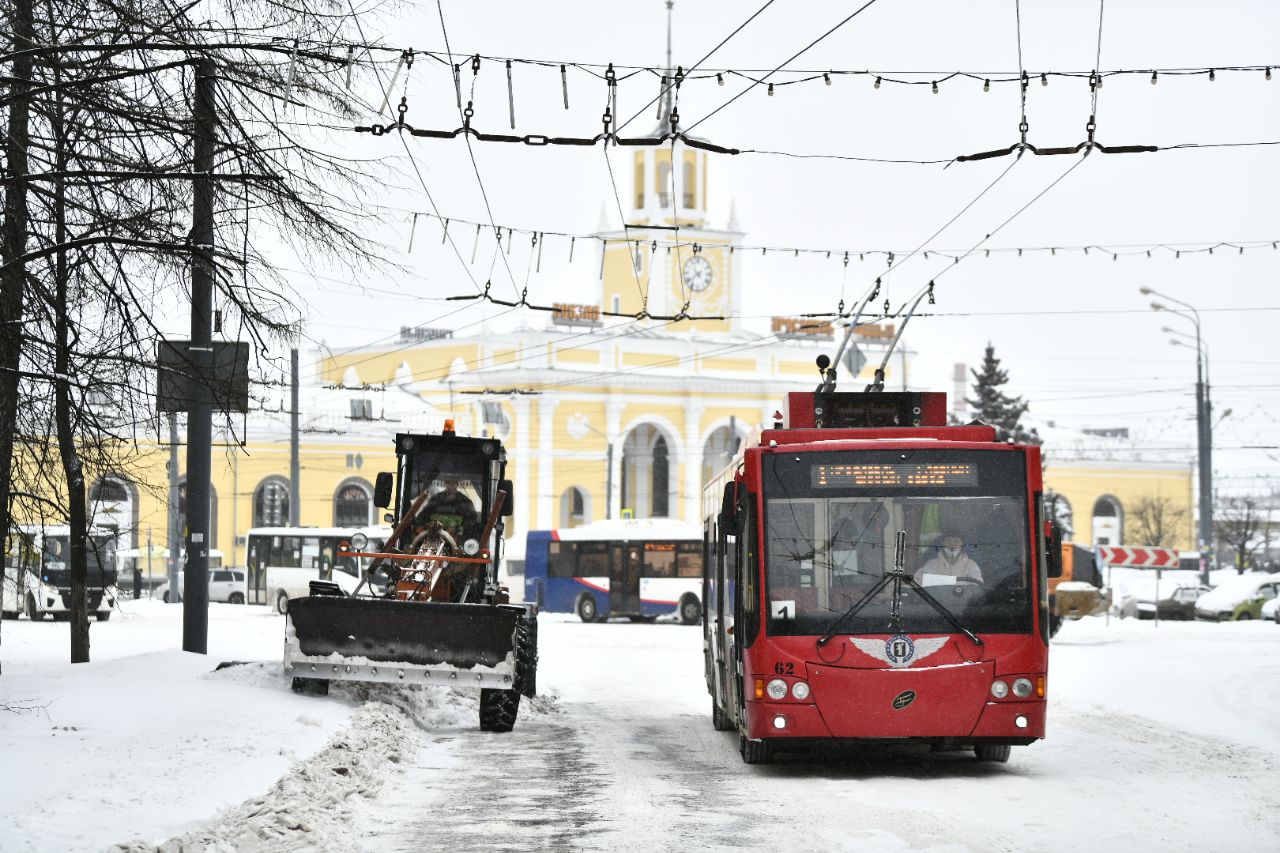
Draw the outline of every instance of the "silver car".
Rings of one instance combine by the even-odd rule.
[[[246,575],[243,569],[220,569],[209,572],[209,602],[224,602],[232,604],[244,604],[246,600]],[[152,598],[158,598],[167,603],[171,600],[169,592],[169,584],[166,582],[157,587],[152,594]],[[184,574],[180,572],[178,576],[179,595],[177,600],[181,600]]]

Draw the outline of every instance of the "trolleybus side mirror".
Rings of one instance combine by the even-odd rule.
[[[508,517],[514,514],[513,484],[511,480],[504,479],[499,481],[499,490],[505,493],[501,514],[502,516]]]
[[[374,505],[380,508],[389,508],[391,504],[393,493],[393,475],[389,472],[381,472],[376,475],[374,494]]]
[[[1048,578],[1058,578],[1062,576],[1063,569],[1062,552],[1062,530],[1060,524],[1054,520],[1045,523],[1046,566]]]
[[[721,519],[721,525],[725,527],[732,527],[736,522],[737,486],[736,482],[730,481],[725,486],[722,498],[722,504],[720,513]]]

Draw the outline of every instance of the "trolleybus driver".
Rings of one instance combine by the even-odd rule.
[[[916,581],[927,585],[930,575],[967,579],[978,583],[982,583],[982,574],[977,564],[964,551],[964,537],[959,531],[949,530],[943,536],[939,552],[921,566],[914,576]]]

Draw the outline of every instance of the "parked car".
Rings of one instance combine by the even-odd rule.
[[[1280,595],[1266,602],[1262,607],[1260,611],[1260,618],[1265,620],[1269,619],[1274,621],[1280,625]]]
[[[1264,573],[1251,573],[1230,578],[1196,600],[1195,611],[1197,619],[1217,621],[1243,620],[1260,618],[1262,607],[1267,601],[1275,599],[1280,592],[1280,576]]]
[[[1161,597],[1158,602],[1154,600],[1154,588],[1148,590],[1145,597],[1140,593],[1137,602],[1137,615],[1139,619],[1153,619],[1158,613],[1159,619],[1182,620],[1191,620],[1196,618],[1195,605],[1200,596],[1210,591],[1208,586],[1198,585],[1183,585],[1160,590]]]
[[[224,602],[232,604],[244,604],[246,600],[246,575],[243,569],[220,569],[209,572],[209,602]],[[170,601],[170,589],[167,581],[158,586],[152,594],[152,598],[157,598],[167,603]],[[184,583],[184,573],[178,572],[179,591],[177,600],[181,600]]]

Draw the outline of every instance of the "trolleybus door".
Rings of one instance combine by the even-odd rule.
[[[615,544],[611,548],[610,571],[610,612],[617,614],[637,614],[641,613],[640,588],[640,580],[643,552],[640,543]]]

